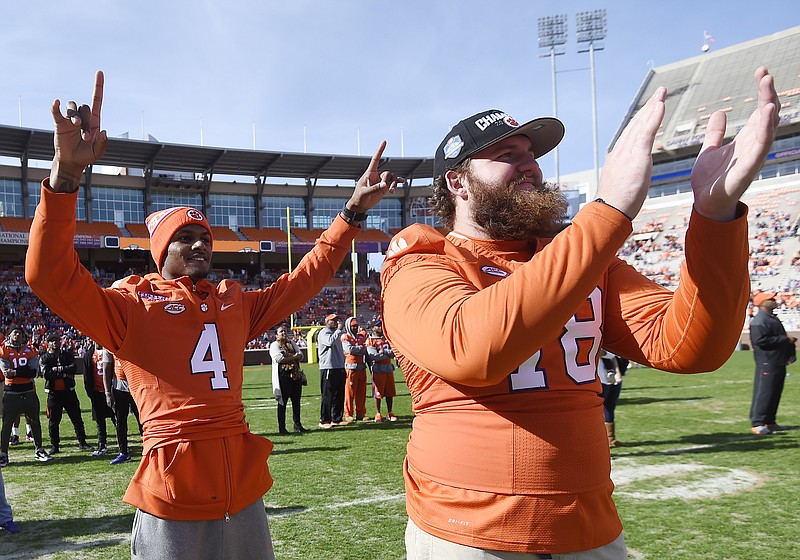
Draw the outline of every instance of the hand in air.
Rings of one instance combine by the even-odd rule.
[[[72,192],[78,188],[80,176],[85,168],[104,155],[108,142],[106,130],[100,130],[100,116],[103,97],[104,77],[103,72],[97,70],[91,107],[85,104],[78,106],[75,101],[68,101],[66,116],[61,113],[61,103],[59,99],[54,100],[51,108],[55,126],[54,143],[55,155],[51,171],[50,187],[57,192]]]
[[[774,85],[774,79],[763,66],[755,71],[755,80],[758,90],[758,105],[744,126],[730,143],[722,145],[727,123],[725,112],[717,111],[710,117],[703,145],[692,170],[691,183],[695,199],[695,210],[703,216],[720,221],[728,221],[735,218],[737,203],[761,168],[773,142],[779,122],[780,103]]]
[[[405,183],[405,179],[387,171],[379,173],[378,169],[381,157],[387,145],[386,141],[381,141],[367,169],[357,182],[353,194],[346,205],[351,210],[358,213],[365,212],[376,205],[386,194],[394,192],[398,184]]]

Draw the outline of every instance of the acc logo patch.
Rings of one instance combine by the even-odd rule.
[[[449,159],[456,158],[460,153],[465,144],[461,138],[459,134],[455,136],[450,138],[446,143],[443,149],[444,153],[444,158]]]
[[[175,315],[179,314],[185,311],[186,309],[185,305],[181,303],[177,302],[173,302],[165,305],[163,309],[168,313]]]
[[[499,268],[492,266],[481,266],[481,271],[487,274],[500,277],[508,277],[509,273]]]

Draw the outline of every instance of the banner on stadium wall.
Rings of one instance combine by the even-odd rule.
[[[19,245],[28,245],[29,237],[29,232],[0,231],[0,244]]]
[[[75,248],[101,248],[101,239],[99,235],[85,234],[75,234],[73,243]]]

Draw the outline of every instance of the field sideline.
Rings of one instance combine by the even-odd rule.
[[[797,538],[800,525],[800,367],[791,366],[778,419],[792,430],[763,438],[749,435],[748,414],[754,366],[751,352],[737,352],[723,368],[712,374],[677,376],[639,367],[628,371],[617,411],[617,436],[626,446],[613,450],[613,474],[617,489],[615,493],[632,559],[800,560]],[[281,560],[387,560],[404,558],[403,533],[406,519],[401,468],[411,421],[410,401],[407,388],[399,382],[395,410],[401,419],[395,423],[362,422],[327,431],[317,429],[320,396],[317,366],[305,366],[310,381],[303,397],[303,423],[314,431],[303,435],[278,436],[268,367],[246,367],[244,401],[252,431],[274,440],[275,450],[269,461],[276,486],[265,496],[277,557]],[[32,443],[10,447],[11,465],[3,470],[8,498],[23,532],[14,536],[0,531],[0,558],[7,560],[60,559],[129,559],[129,534],[134,510],[120,499],[137,464],[107,465],[117,447],[111,445],[109,455],[99,459],[78,451],[71,423],[66,416],[62,422],[62,453],[45,465],[34,460]],[[79,390],[90,440],[96,436],[86,396],[79,383]],[[133,459],[140,457],[140,439],[131,421]]]

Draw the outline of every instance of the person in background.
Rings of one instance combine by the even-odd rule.
[[[755,363],[755,372],[750,414],[752,433],[759,437],[787,429],[777,423],[777,412],[780,402],[787,372],[787,365],[796,361],[796,337],[788,336],[782,323],[774,313],[778,306],[775,292],[760,292],[753,297],[753,305],[759,310],[750,323],[750,335]]]
[[[615,411],[622,388],[622,380],[629,362],[602,348],[598,369],[598,374],[602,387],[601,397],[603,401],[604,420],[609,447],[616,447],[622,445],[615,437]]]
[[[105,455],[107,451],[107,419],[111,419],[112,425],[116,426],[116,421],[114,411],[106,399],[104,377],[104,350],[99,343],[93,342],[91,348],[84,354],[84,386],[91,403],[92,415],[97,427],[98,439],[98,447],[92,454],[97,457]]]
[[[102,365],[104,374],[103,378],[106,403],[114,412],[118,450],[117,456],[110,461],[109,465],[117,465],[130,462],[131,458],[128,442],[128,415],[132,413],[138,425],[139,433],[143,434],[143,427],[140,421],[139,410],[132,396],[124,370],[122,361],[117,359],[112,353],[104,348]]]
[[[333,426],[345,425],[344,414],[344,403],[346,376],[345,369],[345,357],[341,339],[344,325],[336,314],[332,313],[325,317],[325,327],[317,334],[317,341],[322,395],[319,428],[329,429]]]
[[[12,508],[7,500],[2,470],[0,467],[0,529],[12,534],[20,533],[20,526],[14,521]]]
[[[371,365],[374,401],[376,413],[373,421],[378,422],[384,421],[381,412],[381,400],[386,399],[388,421],[396,421],[397,418],[393,411],[393,399],[396,394],[396,390],[394,378],[394,366],[393,361],[394,355],[391,346],[384,336],[382,329],[382,324],[381,320],[376,320],[372,325],[369,337],[366,343]]]
[[[88,444],[79,401],[75,388],[75,376],[77,369],[75,358],[71,350],[61,348],[61,335],[53,333],[47,336],[47,351],[40,356],[40,368],[45,381],[45,391],[47,395],[47,408],[49,412],[48,430],[51,443],[49,454],[53,455],[60,452],[60,423],[65,409],[73,425],[78,441],[79,449],[83,451],[94,451],[93,447]]]
[[[301,417],[301,403],[303,380],[301,365],[303,353],[293,341],[289,339],[286,326],[280,326],[276,331],[276,340],[271,343],[269,348],[272,365],[272,382],[274,395],[278,403],[277,413],[278,419],[279,433],[288,436],[289,432],[286,428],[286,417],[287,401],[291,401],[294,431],[300,433],[310,431],[302,426]]]
[[[365,345],[367,338],[366,332],[360,326],[357,317],[348,317],[344,325],[345,332],[341,337],[342,347],[345,354],[345,362],[346,378],[344,400],[344,420],[348,422],[355,420],[364,420],[366,413],[366,391],[367,365],[366,361],[367,349]]]
[[[5,388],[3,398],[2,430],[0,434],[0,468],[9,464],[8,452],[12,427],[19,417],[24,414],[31,426],[35,447],[35,459],[46,463],[52,459],[43,446],[40,416],[40,402],[35,389],[34,381],[39,369],[39,353],[27,343],[29,337],[21,326],[12,326],[9,330],[8,335],[0,348],[0,367],[5,379]]]

